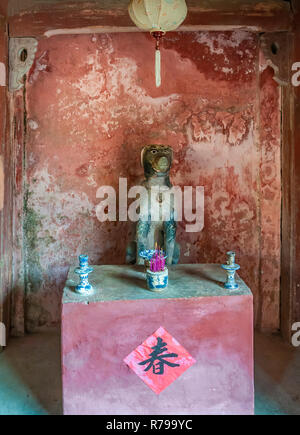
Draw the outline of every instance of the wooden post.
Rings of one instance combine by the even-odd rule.
[[[7,102],[8,68],[7,70],[8,58],[8,50],[7,27],[5,18],[0,15],[0,321],[5,324],[7,335],[10,328],[10,296],[12,268],[12,240],[11,236],[12,232],[12,173],[11,163],[12,165],[11,152],[7,133],[8,129]]]
[[[293,275],[293,290],[292,294],[293,298],[292,310],[291,314],[292,322],[300,322],[300,0],[295,0],[291,3],[293,4],[294,18],[293,26],[294,38],[292,65],[292,77],[293,97],[294,101],[293,108],[294,135],[293,139],[294,143],[294,159],[293,182],[293,190],[294,194],[293,199],[294,205],[293,209],[294,227],[294,235],[293,239],[294,247],[294,257],[292,273]]]
[[[282,250],[281,273],[281,331],[284,338],[287,342],[290,342],[292,333],[292,326],[294,322],[300,321],[300,208],[300,0],[292,0],[293,17],[292,30],[289,36],[289,57],[288,62],[290,69],[290,78],[289,85],[284,90],[283,96],[282,117],[282,192],[283,199],[282,208]]]

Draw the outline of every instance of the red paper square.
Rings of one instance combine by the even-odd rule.
[[[159,394],[168,386],[173,382],[184,372],[196,362],[194,358],[188,353],[186,349],[182,346],[161,326],[154,334],[149,337],[139,346],[124,359],[124,361],[155,393]]]

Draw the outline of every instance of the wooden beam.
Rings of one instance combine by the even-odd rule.
[[[39,37],[70,33],[91,33],[124,31],[131,32],[138,30],[129,17],[127,9],[129,0],[102,1],[94,0],[86,1],[67,1],[49,0],[41,3],[37,0],[11,0],[8,8],[10,32],[11,37],[23,37],[30,36]],[[259,32],[286,31],[290,29],[291,23],[291,13],[289,3],[282,0],[270,0],[266,1],[252,0],[240,0],[239,6],[235,0],[216,0],[212,1],[204,0],[200,2],[196,0],[187,0],[189,12],[186,20],[180,29],[184,31],[209,30],[230,30],[238,28],[244,28]]]
[[[5,17],[7,16],[8,8],[8,0],[1,0],[0,3],[0,16],[1,14],[4,18]]]

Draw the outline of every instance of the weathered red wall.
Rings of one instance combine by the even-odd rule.
[[[118,177],[128,177],[130,187],[139,182],[142,175],[140,152],[143,144],[168,143],[176,150],[171,179],[175,185],[205,186],[205,227],[201,233],[185,233],[183,223],[179,225],[178,238],[182,248],[181,262],[224,262],[226,250],[237,250],[242,276],[254,293],[256,318],[261,327],[276,329],[279,324],[280,158],[280,140],[279,93],[271,71],[259,56],[258,37],[253,34],[239,31],[231,33],[181,33],[168,35],[162,51],[163,65],[163,86],[159,90],[154,87],[153,42],[148,34],[117,34],[62,36],[40,40],[34,65],[28,77],[26,89],[27,114],[26,153],[26,187],[24,208],[25,252],[27,298],[26,315],[28,329],[59,320],[60,295],[69,265],[76,262],[77,255],[87,251],[93,263],[123,263],[131,226],[126,223],[98,223],[95,213],[97,187],[104,185],[118,186]]]

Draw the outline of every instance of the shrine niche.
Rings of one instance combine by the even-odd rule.
[[[33,330],[40,324],[58,322],[60,318],[60,292],[71,264],[77,264],[79,254],[88,254],[90,264],[125,264],[127,246],[136,238],[136,224],[119,219],[118,212],[114,222],[99,222],[95,210],[101,200],[95,196],[101,186],[111,186],[119,197],[119,178],[127,178],[127,191],[143,182],[144,172],[141,162],[141,149],[148,144],[165,144],[171,147],[174,155],[170,175],[172,186],[190,186],[194,192],[197,186],[204,187],[204,228],[200,231],[188,233],[185,229],[189,222],[177,222],[176,241],[181,247],[179,263],[223,263],[228,250],[235,250],[241,269],[241,275],[254,293],[255,324],[268,329],[276,329],[279,323],[280,273],[280,93],[271,68],[263,57],[257,58],[260,43],[257,34],[238,30],[233,32],[180,32],[166,35],[162,47],[162,85],[157,89],[153,75],[153,42],[150,35],[142,33],[79,35],[60,35],[40,40],[33,64],[26,79],[26,152],[20,152],[18,165],[28,181],[20,186],[16,200],[16,210],[24,210],[24,230],[22,242],[27,257],[26,278],[29,290],[26,294],[28,329]],[[15,324],[22,325],[22,282],[16,279],[15,288],[19,288]],[[16,257],[16,271],[22,270],[22,249]],[[23,98],[15,94],[16,104],[22,105]],[[16,137],[16,143],[23,143],[21,137]],[[22,198],[27,198],[25,209]]]
[[[48,2],[12,0],[7,18],[0,18],[0,27],[7,29],[2,41],[6,51],[0,51],[0,86],[3,152],[0,156],[0,213],[0,223],[5,230],[0,267],[5,293],[0,310],[11,334],[19,336],[62,324],[63,392],[65,413],[167,413],[183,410],[187,413],[253,414],[253,328],[273,333],[280,331],[289,341],[297,310],[297,272],[293,272],[297,256],[297,209],[295,205],[298,156],[294,144],[298,137],[294,130],[299,65],[290,2],[271,0],[267,6],[252,0],[237,11],[236,1],[220,2],[212,8],[193,0],[156,1],[155,12],[146,7],[149,2],[131,0],[128,14],[128,2],[71,2],[66,9],[55,0]],[[139,5],[144,12],[143,21],[134,6]]]

